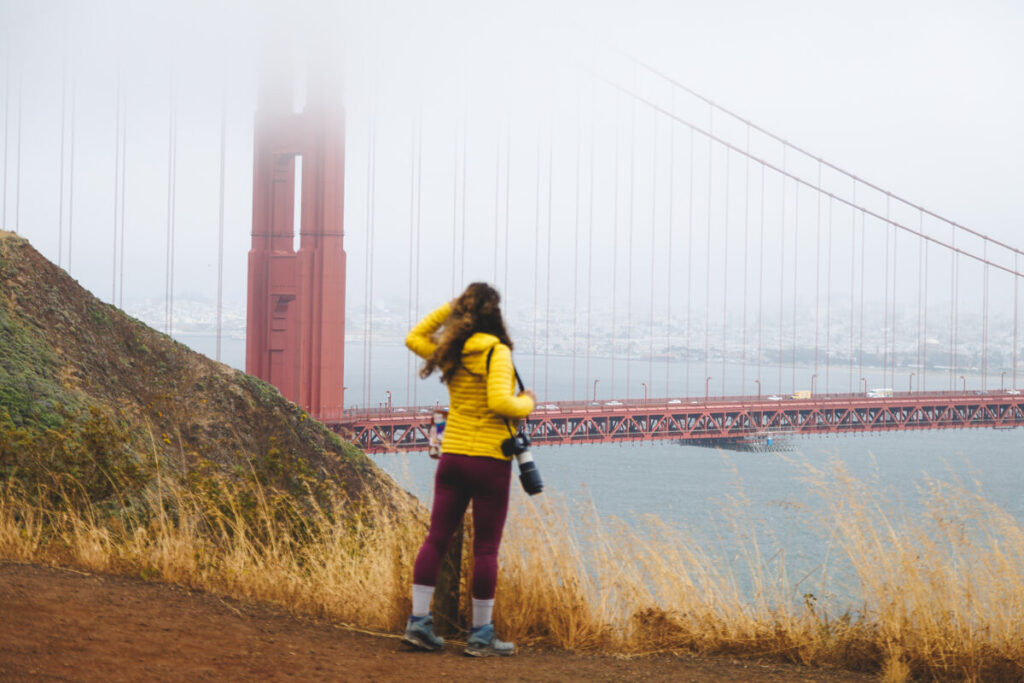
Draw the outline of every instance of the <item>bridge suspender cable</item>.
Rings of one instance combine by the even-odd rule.
[[[758,363],[757,372],[758,394],[761,395],[761,389],[763,357],[763,320],[764,298],[764,269],[765,247],[765,218],[766,170],[763,165],[761,169],[760,198],[760,226],[759,249],[758,290],[758,330],[757,334],[758,340],[757,355]],[[695,133],[691,128],[691,139]]]
[[[549,132],[548,159],[547,216],[546,232],[547,236],[546,262],[545,323],[545,352],[544,399],[548,400],[550,395],[549,390],[550,334],[550,306],[551,288],[552,215],[553,193],[553,149],[555,136],[554,131],[554,124],[552,120]]]
[[[1017,290],[1020,283],[1017,278],[1014,278],[1014,348],[1013,359],[1014,357],[1013,387],[1016,391],[1017,387],[1017,314],[1019,309],[1017,302]],[[1017,254],[1014,254],[1014,270],[1017,270]]]
[[[649,306],[649,333],[648,372],[647,385],[649,390],[653,393],[654,333],[655,267],[657,215],[657,182],[658,160],[658,122],[657,113],[653,112],[652,172],[651,229],[651,254],[649,274],[650,285]]]
[[[539,270],[539,255],[541,208],[542,201],[541,194],[542,134],[538,129],[536,161],[535,206],[535,230],[533,268],[533,318],[532,341],[532,367],[531,386],[537,387],[537,365],[538,349],[537,336],[538,322]]]
[[[854,353],[855,307],[855,260],[856,210],[855,206],[857,187],[857,180],[853,181],[852,195],[854,202],[851,207],[850,223],[851,227],[850,232],[851,241],[850,246],[850,313],[849,336],[849,392],[853,394],[854,376]]]
[[[889,356],[890,366],[890,382],[889,387],[895,386],[896,380],[896,351],[897,339],[896,316],[897,282],[899,268],[897,268],[897,261],[899,234],[898,230],[892,228],[893,238],[893,247],[892,262],[893,266],[892,275],[892,295],[893,299],[891,309],[891,338],[892,344]]]
[[[927,391],[927,373],[928,363],[927,359],[928,345],[928,327],[927,323],[928,315],[928,243],[921,239],[920,244],[920,252],[922,253],[921,278],[919,313],[922,319],[921,332],[922,347],[919,368],[920,375],[918,379],[918,386],[920,391]],[[922,234],[924,213],[919,211],[919,222]],[[1017,277],[1013,281],[1017,283]]]
[[[364,316],[362,405],[365,409],[370,407],[372,375],[373,306],[375,218],[375,180],[376,110],[375,101],[371,108],[368,130],[366,204],[366,242],[364,276]]]
[[[706,225],[706,255],[705,264],[706,280],[705,287],[704,356],[705,396],[707,391],[710,369],[710,308],[712,221],[713,207],[712,203],[713,153],[713,141],[709,136],[708,141],[708,183],[706,204],[707,208]],[[713,131],[713,109],[709,109],[709,130]]]
[[[889,349],[889,303],[890,251],[889,247],[891,230],[888,222],[890,218],[890,197],[886,195],[886,225],[884,226],[885,234],[884,275],[884,292],[883,339],[883,386],[888,387],[895,386],[890,380],[889,373],[888,353]],[[895,270],[895,262],[891,265]],[[864,285],[862,280],[862,292]]]
[[[421,228],[422,170],[422,151],[423,147],[422,140],[422,111],[417,114],[416,131],[415,170],[415,189],[414,194],[415,208],[415,283],[413,304],[414,320],[418,321],[420,317],[420,272],[422,259]],[[418,384],[416,380],[416,370],[414,364],[412,378],[413,384],[412,405],[418,405]],[[407,354],[407,357],[412,358],[412,354]]]
[[[462,135],[462,153],[461,184],[462,188],[461,199],[461,221],[459,290],[463,289],[466,285],[465,276],[465,263],[467,220],[467,193],[468,139],[469,117],[469,93],[468,88],[464,93],[464,105]]]
[[[169,95],[168,152],[168,179],[165,272],[165,330],[168,335],[172,334],[173,328],[173,306],[175,231],[175,219],[176,153],[176,100],[172,75],[170,80]]]
[[[593,276],[594,224],[594,199],[595,191],[594,179],[596,138],[596,123],[592,118],[590,130],[589,151],[588,215],[587,264],[587,315],[586,338],[586,365],[584,393],[588,391],[591,385],[591,339],[593,304]],[[591,103],[593,106],[594,93],[592,88],[591,93]],[[595,386],[595,394],[593,400],[596,400],[596,383]],[[591,105],[591,110],[595,109]]]
[[[740,394],[747,394],[746,376],[748,361],[748,350],[747,346],[748,330],[748,312],[749,240],[749,225],[750,161],[748,156],[744,161],[744,208],[743,231],[743,264],[742,327],[742,350]],[[749,156],[750,131],[748,126],[746,132],[746,151]]]
[[[830,384],[831,358],[831,314],[832,292],[833,213],[833,200],[829,198],[828,206],[827,233],[827,243],[826,278],[827,282],[826,303],[826,338],[825,361],[826,365],[825,376],[825,393],[831,393]]]
[[[949,327],[947,335],[949,342],[948,383],[948,390],[952,391],[954,387],[955,372],[955,350],[956,342],[954,330],[955,329],[954,322],[956,314],[955,308],[956,302],[956,251],[950,251],[950,269],[949,274],[950,292]],[[952,241],[955,245],[956,237],[956,233],[955,229],[951,227]]]
[[[68,249],[67,270],[70,275],[71,271],[72,253],[73,221],[74,199],[74,184],[76,117],[76,106],[77,80],[73,79],[71,85],[70,135],[69,142],[69,175],[68,222]]]
[[[613,169],[613,237],[611,245],[613,266],[612,285],[612,314],[610,360],[610,396],[616,396],[615,387],[617,323],[618,254],[619,196],[619,167],[620,147],[619,132],[621,95],[615,101],[614,156]]]
[[[981,325],[981,357],[980,361],[981,379],[981,389],[986,390],[987,358],[987,333],[988,313],[987,309],[988,297],[988,268],[987,264],[983,264],[982,269],[982,281],[981,292],[982,296]],[[987,251],[987,242],[983,241],[982,250],[985,255]]]
[[[673,396],[670,382],[672,340],[671,336],[673,323],[672,314],[672,298],[673,288],[672,273],[675,196],[675,163],[676,159],[675,126],[670,123],[669,128],[669,168],[668,191],[668,225],[667,248],[667,290],[665,326],[666,341],[665,346],[665,397]]]
[[[3,143],[4,147],[3,160],[3,181],[2,219],[0,219],[0,227],[6,230],[8,229],[7,216],[8,172],[8,161],[9,139],[8,135],[10,107],[11,52],[11,42],[8,37],[6,49],[4,91],[4,124]]]
[[[821,283],[820,285],[821,262],[821,193],[817,193],[815,255],[815,331],[814,335],[815,343],[814,362],[812,380],[816,383],[819,372],[820,301]],[[822,185],[822,166],[819,161],[818,168],[818,185]],[[817,387],[811,387],[812,391],[816,391]],[[749,127],[748,129],[748,140],[749,138]]]
[[[61,88],[60,143],[59,184],[58,219],[58,267],[63,264],[63,244],[64,240],[63,233],[63,219],[65,176],[64,172],[65,160],[66,105],[67,85],[67,68],[65,55],[62,68]]]
[[[634,100],[631,107],[630,132],[629,186],[627,223],[628,227],[627,276],[627,288],[626,311],[627,317],[625,363],[626,367],[625,388],[625,399],[629,399],[631,395],[632,314],[633,271],[635,212],[636,140],[636,101]]]
[[[786,175],[783,173],[780,177],[781,185],[780,198],[781,210],[779,248],[779,321],[778,344],[778,386],[777,390],[779,394],[783,394],[783,372],[784,360],[783,353],[784,331],[785,246],[786,222]],[[784,172],[786,168],[786,150],[783,146],[783,156],[782,167]]]
[[[22,140],[23,102],[24,61],[20,62],[18,88],[18,122],[16,136],[17,135],[15,181],[16,185],[15,192],[15,215],[14,226],[16,234],[20,232],[20,188],[21,182]]]
[[[407,329],[411,329],[416,320],[414,310],[414,278],[415,264],[417,256],[415,251],[416,235],[415,219],[416,215],[416,147],[417,139],[415,123],[411,125],[410,146],[409,211],[408,264],[407,270],[408,276],[408,288],[407,311],[408,320]],[[406,405],[414,405],[415,382],[413,379],[414,367],[411,354],[406,354],[407,365],[406,372],[407,389],[406,394]]]
[[[722,319],[722,347],[721,396],[726,395],[726,385],[728,349],[727,324],[728,280],[729,248],[729,227],[730,183],[731,166],[730,161],[730,151],[725,149],[725,196],[723,226],[723,252]]]
[[[118,225],[120,166],[121,152],[120,148],[121,138],[121,89],[120,78],[119,76],[115,92],[115,136],[114,169],[113,233],[112,248],[112,282],[111,303],[116,302],[117,286]]]
[[[866,256],[868,245],[866,238],[866,217],[864,213],[860,212],[860,275],[859,280],[860,284],[859,291],[859,321],[858,350],[857,354],[858,360],[858,377],[865,377],[864,373],[863,354],[865,327],[864,323]],[[885,323],[885,317],[883,317],[883,326]],[[864,390],[868,390],[865,385]]]
[[[510,293],[509,288],[509,208],[511,204],[509,194],[512,187],[512,122],[508,121],[505,127],[505,256],[505,264],[502,270],[504,281],[502,288],[502,295],[505,299],[505,310],[511,311],[509,300]]]
[[[864,323],[864,308],[865,298],[864,294],[865,282],[867,242],[865,238],[866,232],[866,218],[862,211],[860,214],[861,221],[860,240],[861,249],[860,254],[860,261],[861,265],[860,272],[859,309],[859,331],[858,354],[858,377],[864,377],[863,355],[864,335],[865,330]],[[883,326],[884,324],[888,316],[883,316]]]
[[[127,96],[123,94],[122,99],[121,134],[121,154],[120,169],[121,173],[120,184],[120,240],[118,298],[118,307],[123,309],[125,254],[125,221],[126,185],[127,115]]]
[[[494,213],[493,236],[493,260],[492,281],[497,288],[498,280],[498,272],[500,232],[501,196],[500,184],[501,178],[501,122],[499,116],[496,128],[495,141],[495,164],[494,187]]]
[[[800,184],[795,184],[794,189],[794,208],[793,245],[793,284],[791,317],[792,333],[791,368],[791,383],[792,391],[796,391],[796,363],[797,329],[796,323],[799,263],[799,254],[800,238],[799,234],[800,220]]]
[[[222,91],[220,137],[220,161],[218,211],[218,243],[217,266],[217,321],[216,360],[221,361],[222,337],[223,298],[224,227],[224,208],[226,152],[226,85]],[[123,273],[123,260],[122,262],[122,275]]]
[[[573,401],[577,400],[576,386],[577,372],[577,355],[579,296],[579,246],[580,224],[580,196],[581,174],[582,136],[580,122],[580,94],[577,89],[576,126],[576,153],[574,199],[574,228],[573,251],[573,305],[571,376],[570,397]]]
[[[691,395],[690,385],[692,358],[691,331],[692,312],[693,248],[694,208],[695,135],[694,131],[691,127],[689,145],[689,183],[688,216],[687,265],[687,295],[686,318],[686,383],[685,392],[687,396]]]
[[[452,186],[453,190],[452,215],[451,280],[451,293],[453,298],[458,295],[456,276],[457,270],[458,220],[459,180],[459,148],[458,143],[460,130],[460,126],[466,124],[456,119],[453,144],[453,165]]]

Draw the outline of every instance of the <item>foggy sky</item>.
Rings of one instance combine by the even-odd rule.
[[[552,290],[563,307],[574,283],[609,305],[611,274],[633,267],[636,291],[619,290],[617,303],[647,310],[652,270],[659,310],[665,307],[667,239],[673,229],[673,282],[681,285],[688,203],[689,131],[610,89],[592,73],[678,107],[742,145],[746,131],[680,100],[632,64],[633,56],[816,155],[953,220],[1011,244],[1020,244],[1024,93],[1019,86],[1024,12],[1017,3],[659,2],[352,2],[348,3],[122,2],[6,2],[2,14],[6,181],[3,223],[28,237],[47,257],[68,267],[68,221],[73,215],[70,273],[104,300],[164,299],[168,200],[168,114],[172,88],[177,106],[174,296],[210,296],[215,292],[221,104],[226,106],[225,302],[243,307],[251,214],[252,126],[258,65],[266,49],[295,63],[299,107],[306,60],[327,60],[339,72],[347,120],[346,242],[349,310],[363,307],[369,238],[367,183],[370,123],[375,125],[374,298],[412,304],[410,316],[443,299],[472,279],[497,280],[512,307],[542,305]],[[743,195],[755,201],[760,170],[712,147],[711,209],[696,205],[693,220],[703,232],[711,210],[713,272],[743,228],[738,187],[755,182]],[[126,112],[124,290],[115,269],[115,104],[120,91]],[[769,173],[765,213],[776,219],[786,202],[803,202],[803,215],[788,227],[809,238],[821,221],[816,198],[796,195]],[[868,225],[862,245],[877,259],[867,265],[869,279],[883,268],[881,227]],[[580,262],[588,252],[577,236],[591,224],[599,262],[588,286]],[[774,282],[776,299],[810,287],[810,280]],[[63,200],[59,180],[62,96],[66,116]],[[785,270],[786,258],[769,237],[765,259]],[[698,135],[693,154],[697,168],[708,167],[708,147]],[[704,243],[697,236],[693,277],[704,278]],[[713,291],[743,287],[736,267]],[[772,163],[783,164],[778,148],[754,139]],[[70,109],[75,108],[74,177],[70,167]],[[847,276],[837,264],[836,289],[850,288]],[[415,254],[407,247],[418,227],[423,247]],[[785,162],[813,175],[814,167],[789,156]],[[698,176],[694,193],[709,195],[707,177]],[[582,159],[582,190],[577,194],[577,153]],[[510,250],[504,250],[506,196]],[[815,263],[814,252],[799,254],[801,263]],[[705,295],[697,291],[692,305],[703,308]],[[420,282],[410,283],[408,272],[419,268]],[[667,184],[673,159],[676,187]],[[64,245],[57,245],[61,212]],[[676,212],[670,229],[670,191]]]

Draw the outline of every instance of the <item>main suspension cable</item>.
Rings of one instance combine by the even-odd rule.
[[[657,77],[686,92],[692,96],[764,135],[809,158],[817,161],[829,168],[865,187],[884,194],[909,207],[949,225],[956,230],[960,230],[977,237],[989,240],[992,244],[1024,256],[1024,251],[994,239],[945,217],[862,178],[841,168],[745,118],[701,94],[648,64],[629,56],[636,65]]]

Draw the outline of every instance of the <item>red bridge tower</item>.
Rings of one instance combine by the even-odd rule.
[[[345,136],[343,111],[333,88],[311,78],[307,86],[307,102],[303,112],[293,112],[290,78],[267,79],[261,88],[255,120],[252,239],[248,262],[246,371],[276,386],[283,395],[322,420],[340,415],[344,404],[343,382],[346,256],[343,247],[344,179]],[[295,226],[296,158],[301,157],[300,226]],[[300,227],[299,250],[294,247],[294,228]]]

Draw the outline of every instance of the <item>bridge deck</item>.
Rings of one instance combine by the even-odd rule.
[[[1009,428],[1024,425],[1024,396],[1017,393],[914,392],[879,398],[845,394],[820,395],[808,399],[733,397],[701,399],[637,400],[545,403],[530,415],[526,425],[535,444],[575,444],[654,440],[672,440],[727,444],[779,435],[841,434],[899,430],[977,428]],[[426,450],[432,409],[428,407],[390,408],[376,411],[353,411],[325,421],[336,431],[371,453]]]

